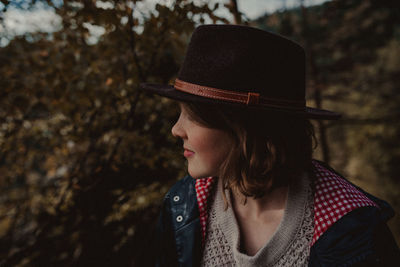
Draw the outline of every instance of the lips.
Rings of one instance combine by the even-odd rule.
[[[193,151],[186,149],[184,149],[184,155],[185,157],[189,157],[195,154]]]

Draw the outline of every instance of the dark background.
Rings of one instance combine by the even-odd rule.
[[[394,6],[395,1],[351,0],[332,1],[306,8],[301,0],[295,8],[279,10],[251,21],[237,9],[236,1],[225,1],[212,6],[204,2],[173,1],[170,5],[157,4],[149,14],[139,17],[133,13],[140,1],[108,1],[112,8],[106,9],[97,6],[95,1],[25,1],[24,10],[40,2],[53,9],[61,17],[61,28],[54,32],[30,32],[12,38],[0,29],[0,39],[9,43],[0,49],[0,266],[143,266],[152,253],[145,248],[152,231],[163,196],[171,185],[185,174],[186,167],[179,142],[171,136],[170,131],[178,111],[172,101],[155,96],[142,95],[138,88],[141,82],[169,83],[174,80],[191,33],[196,25],[207,23],[227,23],[246,24],[280,33],[300,42],[307,49],[308,79],[308,105],[337,111],[344,114],[343,120],[332,122],[315,122],[319,144],[314,157],[328,162],[352,181],[371,193],[387,200],[400,214],[400,10]],[[4,23],[4,16],[21,2],[1,0],[0,23]],[[85,23],[104,27],[104,33],[94,43]],[[389,223],[394,235],[400,242],[400,220],[398,215]],[[216,15],[216,10],[227,9],[231,15],[231,20]]]

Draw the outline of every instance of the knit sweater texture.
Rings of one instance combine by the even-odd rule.
[[[310,247],[314,229],[313,192],[310,179],[306,174],[296,179],[289,185],[287,201],[283,217],[277,229],[269,241],[253,256],[246,255],[240,247],[240,230],[233,210],[230,202],[231,196],[227,190],[226,193],[229,204],[227,211],[224,207],[222,183],[218,181],[217,187],[213,194],[212,203],[210,207],[206,235],[206,240],[203,252],[201,266],[241,266],[245,267],[250,266],[307,266],[308,262]]]

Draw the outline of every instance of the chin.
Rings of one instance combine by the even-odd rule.
[[[205,176],[202,176],[192,172],[189,172],[189,175],[195,179],[203,178]]]
[[[188,172],[190,176],[196,179],[197,179],[201,178],[206,177],[205,174],[200,172],[188,169]]]
[[[195,172],[195,171],[188,170],[189,175],[195,179],[205,178],[207,177],[214,176],[208,173]]]

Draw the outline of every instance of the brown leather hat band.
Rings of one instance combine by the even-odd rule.
[[[191,94],[215,99],[255,106],[265,106],[270,107],[283,108],[293,110],[305,110],[305,101],[285,100],[262,97],[259,93],[251,92],[239,92],[226,90],[204,86],[199,85],[191,83],[176,79],[174,85],[175,89]]]

